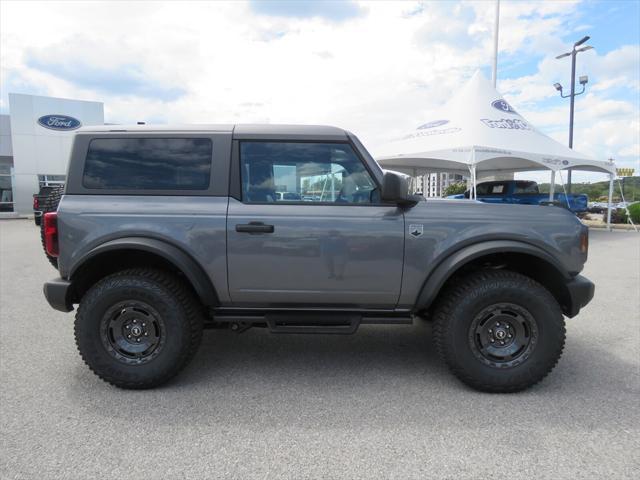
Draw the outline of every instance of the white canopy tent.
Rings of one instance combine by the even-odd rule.
[[[610,184],[607,220],[610,221],[615,165],[611,162],[597,161],[568,148],[537,130],[511,107],[478,70],[458,94],[432,115],[432,121],[420,126],[414,131],[375,150],[373,155],[383,167],[416,176],[428,173],[447,172],[470,175],[472,187],[471,192],[474,199],[478,176],[483,176],[526,171],[551,170],[550,201],[554,198],[555,172],[568,168],[609,174]]]

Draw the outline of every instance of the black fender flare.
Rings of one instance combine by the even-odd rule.
[[[554,267],[565,281],[571,280],[571,276],[565,267],[553,256],[541,248],[531,244],[515,240],[491,240],[472,244],[464,247],[452,253],[448,254],[428,276],[425,280],[414,307],[415,312],[428,308],[436,298],[444,284],[455,272],[468,263],[480,257],[496,253],[522,253],[539,258]]]
[[[171,263],[177,269],[182,272],[189,281],[200,299],[206,305],[214,305],[218,304],[218,298],[213,284],[200,265],[189,255],[181,249],[164,241],[146,237],[123,237],[105,242],[93,248],[75,262],[70,269],[69,278],[73,278],[78,269],[88,261],[106,252],[121,250],[138,250],[156,254]]]

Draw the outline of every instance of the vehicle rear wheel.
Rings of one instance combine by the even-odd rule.
[[[75,321],[75,332],[77,347],[84,361],[95,374],[106,382],[121,388],[138,389],[151,388],[166,382],[186,366],[197,350],[202,337],[203,317],[199,304],[188,288],[176,277],[163,271],[148,269],[131,269],[108,276],[97,283],[82,297]]]
[[[543,379],[556,365],[564,348],[565,334],[564,320],[558,303],[548,290],[530,278],[515,272],[499,270],[487,270],[474,273],[464,278],[445,293],[436,310],[435,316],[434,335],[437,350],[450,369],[460,380],[478,390],[490,392],[514,392],[526,389]]]

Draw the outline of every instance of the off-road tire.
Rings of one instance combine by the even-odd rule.
[[[44,214],[48,212],[56,211],[63,193],[64,187],[60,186],[55,188],[41,201],[40,208],[42,212],[42,216],[40,224],[40,233],[43,250],[47,259],[56,270],[58,267],[57,257],[53,257],[47,254],[45,245],[44,222]]]
[[[164,271],[152,269],[130,269],[107,276],[94,285],[83,297],[77,312],[74,326],[77,347],[84,361],[99,378],[117,387],[129,389],[144,389],[156,387],[166,382],[180,372],[189,362],[197,350],[202,337],[203,323],[202,308],[193,294],[180,279]],[[109,323],[109,311],[121,309],[120,305],[139,305],[147,305],[157,315],[162,327],[158,336],[162,341],[154,352],[155,356],[150,355],[144,359],[128,358],[112,348],[110,343],[112,336],[104,335],[105,325]]]
[[[521,274],[503,270],[482,270],[461,278],[445,292],[436,308],[434,318],[434,341],[439,355],[458,378],[463,382],[477,390],[496,393],[521,391],[541,381],[556,365],[562,353],[566,333],[563,315],[557,301],[550,292],[537,282]],[[529,340],[535,340],[531,351],[523,349],[521,356],[510,363],[492,363],[491,357],[485,358],[477,345],[481,342],[477,329],[483,313],[495,309],[496,305],[511,305],[516,314],[534,320]],[[489,340],[497,341],[491,334]]]

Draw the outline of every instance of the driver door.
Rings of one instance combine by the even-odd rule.
[[[379,203],[379,187],[349,143],[326,143],[266,141],[240,141],[239,153],[242,199],[230,199],[227,222],[228,268],[229,291],[232,302],[237,305],[373,308],[394,308],[399,298],[403,263],[404,215],[396,206]]]

